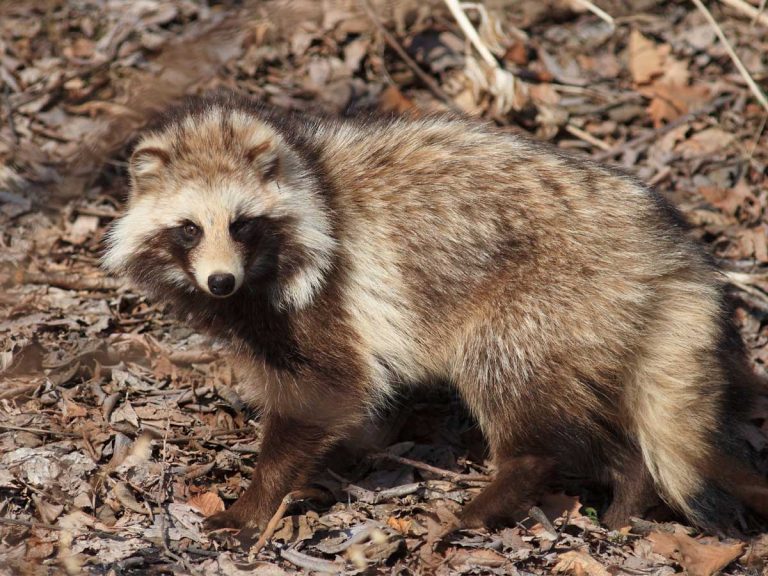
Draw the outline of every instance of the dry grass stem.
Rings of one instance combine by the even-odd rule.
[[[752,77],[736,53],[732,45],[725,35],[722,29],[714,17],[701,0],[691,0],[696,7],[701,11],[705,18],[712,27],[725,48],[734,64],[744,79],[753,94],[763,107],[768,111],[768,99]]]
[[[588,0],[572,0],[573,3],[581,6],[588,10],[606,22],[614,28],[615,24],[614,18],[590,1]]]
[[[768,27],[768,14],[764,13],[765,1],[761,2],[761,6],[757,8],[743,0],[721,0],[721,2],[734,9],[746,15],[752,19],[753,23],[759,23]]]
[[[385,41],[398,55],[403,61],[432,92],[436,96],[455,111],[460,111],[452,99],[439,85],[433,78],[424,72],[421,68],[408,54],[393,35],[387,30],[374,11],[368,0],[361,0],[361,4],[369,18],[381,34]]]

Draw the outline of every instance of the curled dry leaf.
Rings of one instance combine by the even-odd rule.
[[[208,492],[199,494],[189,499],[186,503],[200,511],[205,517],[209,517],[219,512],[224,511],[225,507],[223,500],[215,492]]]
[[[504,556],[491,549],[468,549],[462,548],[450,555],[449,564],[452,568],[462,571],[477,567],[498,568],[508,564],[509,560]]]
[[[629,41],[628,54],[628,64],[633,80],[638,84],[645,84],[649,82],[654,78],[660,76],[664,70],[664,65],[670,50],[668,45],[659,46],[635,29],[631,32]]]
[[[118,501],[127,509],[140,514],[147,515],[149,514],[148,510],[143,505],[139,503],[126,483],[120,482],[113,487],[113,492]]]
[[[654,551],[673,560],[682,566],[690,576],[710,576],[720,571],[740,556],[744,550],[744,544],[740,542],[731,544],[711,543],[697,540],[689,536],[681,526],[677,526],[674,533],[653,532],[647,538],[652,542]]]
[[[573,574],[577,576],[611,576],[611,573],[600,563],[586,553],[581,551],[570,551],[563,554],[558,557],[558,562],[553,569],[554,573]]]

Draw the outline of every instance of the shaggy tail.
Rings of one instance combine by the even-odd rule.
[[[668,375],[665,381],[658,373],[653,385],[637,390],[635,396],[635,424],[644,461],[654,480],[661,496],[669,505],[686,516],[691,523],[703,529],[718,531],[734,525],[745,505],[768,520],[768,481],[755,471],[749,460],[746,447],[740,445],[739,434],[730,425],[722,423],[720,415],[722,399],[715,395],[711,398],[702,393],[701,380],[694,390],[686,390],[683,385],[687,380]]]
[[[724,321],[718,295],[715,290],[678,281],[665,285],[665,291],[670,305],[665,308],[665,316],[657,318],[649,328],[645,346],[631,372],[627,406],[644,461],[654,480],[661,496],[669,505],[683,514],[694,524],[705,529],[722,528],[733,522],[743,508],[743,503],[768,519],[768,483],[750,466],[746,448],[739,446],[737,427],[748,417],[743,411],[756,389],[737,348],[733,356],[722,345],[733,329]]]

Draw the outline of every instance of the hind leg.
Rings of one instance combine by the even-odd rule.
[[[603,517],[603,523],[612,529],[618,529],[630,525],[630,518],[634,516],[641,517],[652,507],[661,502],[651,475],[644,463],[640,454],[635,455],[609,470],[610,480],[613,491],[613,498],[611,503]]]
[[[504,355],[508,351],[496,349],[502,341],[496,337],[474,341],[476,346],[471,351],[471,360],[460,364],[463,370],[455,378],[460,393],[474,415],[488,443],[497,471],[495,478],[477,497],[466,506],[460,517],[464,527],[493,527],[521,520],[549,486],[561,464],[561,451],[570,452],[566,446],[579,444],[585,437],[583,424],[574,420],[573,412],[569,413],[558,401],[566,398],[559,383],[563,381],[557,373],[548,378],[540,371],[541,376],[534,382],[525,381]]]
[[[554,463],[552,459],[529,455],[508,458],[499,463],[496,477],[486,488],[465,507],[460,516],[462,526],[469,528],[484,527],[493,527],[512,524],[526,516],[528,511],[536,502],[549,482],[554,471]]]

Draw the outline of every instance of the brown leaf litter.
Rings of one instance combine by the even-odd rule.
[[[520,524],[495,531],[463,530],[444,537],[462,507],[490,477],[483,449],[470,419],[453,398],[414,397],[361,447],[342,447],[318,473],[311,493],[292,494],[266,533],[205,533],[202,520],[231,504],[244,490],[259,454],[260,422],[236,394],[237,380],[220,349],[98,269],[100,236],[119,210],[126,189],[125,162],[132,138],[153,112],[185,95],[227,85],[286,108],[341,114],[354,110],[420,115],[453,108],[629,170],[678,205],[731,281],[737,321],[756,371],[768,372],[768,149],[764,113],[701,13],[687,3],[641,0],[596,2],[614,23],[593,14],[587,2],[559,0],[463,5],[482,46],[470,43],[443,1],[371,1],[367,10],[354,0],[318,3],[310,0],[206,3],[193,0],[118,2],[38,0],[0,4],[0,409],[0,573],[217,574],[372,573],[383,574],[675,574],[758,574],[768,558],[765,534],[747,533],[740,540],[703,537],[680,525],[638,519],[620,532],[609,532],[598,523],[606,498],[598,488],[576,484],[545,497]],[[713,1],[710,8],[755,80],[765,86],[768,40],[763,22]],[[768,403],[756,405],[749,440],[764,462],[768,416]]]

